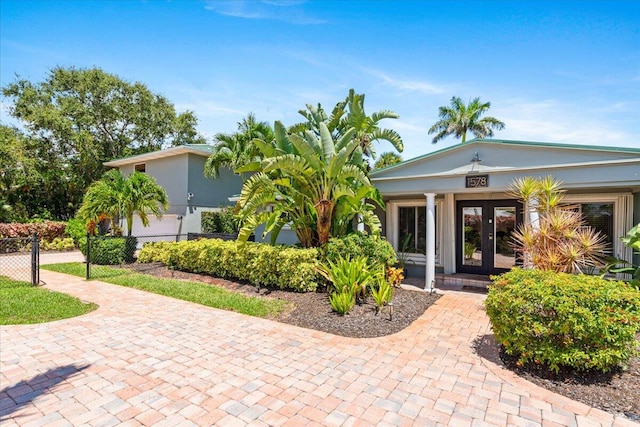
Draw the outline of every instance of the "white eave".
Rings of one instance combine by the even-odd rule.
[[[178,146],[156,151],[110,161],[104,163],[105,166],[110,167],[118,167],[131,164],[135,164],[157,159],[165,158],[183,154],[193,154],[207,157],[212,153],[208,149],[198,148],[191,146],[184,145],[182,146]]]

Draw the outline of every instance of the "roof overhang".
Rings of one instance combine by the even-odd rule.
[[[210,149],[201,148],[196,148],[192,146],[184,145],[170,148],[128,157],[105,162],[104,165],[108,167],[118,167],[127,165],[140,163],[152,160],[170,157],[185,154],[193,154],[208,157],[211,153]]]

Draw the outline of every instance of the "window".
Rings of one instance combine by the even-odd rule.
[[[145,163],[141,163],[139,164],[135,164],[134,167],[134,171],[145,173],[146,171],[146,165]]]
[[[402,207],[398,208],[399,221],[398,222],[398,249],[402,252],[424,254],[426,253],[426,207],[420,206]]]
[[[606,237],[605,243],[608,243],[610,248],[612,248],[614,232],[614,207],[613,203],[583,203],[579,206],[586,224]]]

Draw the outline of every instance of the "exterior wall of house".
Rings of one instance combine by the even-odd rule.
[[[223,206],[230,206],[235,204],[227,199],[230,197],[239,194],[242,187],[242,180],[240,176],[235,174],[230,170],[226,168],[221,168],[219,177],[214,180],[204,176],[204,167],[207,159],[206,157],[193,154],[188,154],[188,160],[189,164],[188,173],[188,193],[194,194],[189,203],[194,206],[215,208]]]
[[[396,250],[401,250],[399,209],[419,208],[425,213],[426,203],[425,193],[435,193],[435,259],[436,269],[448,274],[456,272],[459,254],[457,246],[458,213],[457,202],[470,200],[489,201],[512,199],[505,191],[515,179],[523,176],[542,177],[550,175],[562,181],[567,191],[566,202],[582,204],[613,204],[613,255],[626,259],[632,258],[631,251],[620,242],[620,238],[635,224],[640,223],[640,153],[614,149],[607,151],[549,145],[544,147],[507,144],[480,141],[418,158],[373,174],[372,180],[383,196],[387,205],[383,223],[384,233]],[[426,256],[421,254],[410,254],[407,266],[410,275],[424,276]],[[488,175],[488,186],[480,188],[466,188],[466,177],[471,174]],[[477,152],[480,162],[472,162]],[[637,263],[640,257],[634,256]]]

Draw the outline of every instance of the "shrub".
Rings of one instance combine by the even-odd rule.
[[[141,263],[160,262],[166,265],[169,263],[169,257],[170,253],[169,249],[172,242],[162,241],[156,242],[147,242],[143,244],[143,246],[139,252],[137,259],[137,261]]]
[[[198,241],[159,242],[145,246],[140,255],[145,260],[167,260],[167,265],[180,270],[232,279],[246,280],[253,284],[305,292],[316,290],[319,278],[316,270],[318,253],[316,249],[304,249],[249,242],[242,244],[235,241],[225,241],[218,239],[203,239]]]
[[[353,233],[344,237],[338,238],[333,238],[327,243],[321,247],[321,252],[323,261],[328,261],[335,262],[341,257],[354,259],[360,256],[366,256],[370,265],[378,264],[387,267],[396,264],[397,260],[396,254],[390,243],[386,240],[378,236],[368,235],[360,233]]]
[[[131,263],[135,261],[135,252],[137,244],[137,238],[133,236],[125,237],[92,237],[90,241],[90,263],[101,265],[114,265],[126,263]],[[79,247],[84,256],[87,257],[86,248],[87,250],[86,237],[80,240]]]
[[[391,283],[387,280],[382,277],[379,277],[374,286],[371,286],[371,294],[376,304],[376,316],[382,308],[390,303],[392,299],[394,294],[394,290]]]
[[[403,268],[391,267],[386,267],[386,275],[387,279],[392,286],[400,286],[405,277],[404,276],[404,272]]]
[[[238,233],[237,221],[235,220],[232,208],[224,208],[220,211],[202,212],[201,217],[201,229],[203,233]]]
[[[352,259],[349,257],[344,258],[340,256],[335,262],[329,260],[318,268],[318,272],[324,276],[327,280],[331,281],[336,292],[341,293],[349,291],[355,296],[364,300],[367,288],[371,283],[377,279],[381,272],[381,268],[379,264],[367,265],[368,261],[367,257],[363,256],[359,256]]]
[[[330,303],[334,311],[340,315],[344,315],[348,313],[353,307],[355,303],[355,295],[348,289],[341,292],[333,292],[329,297]]]
[[[40,247],[42,250],[63,251],[70,251],[75,249],[76,245],[73,238],[56,238],[50,242],[44,241],[44,240],[40,242]]]
[[[0,224],[0,238],[17,238],[32,237],[35,233],[41,241],[51,242],[56,238],[63,238],[65,233],[66,224],[62,222],[46,221],[41,222],[29,223],[24,224],[20,223],[6,223]]]
[[[67,223],[65,230],[65,235],[73,239],[77,243],[84,237],[86,237],[87,231],[87,224],[83,220],[76,218],[71,218]]]
[[[633,355],[638,354],[636,335],[640,328],[640,292],[622,282],[607,280],[593,276],[568,274],[536,270],[523,270],[517,268],[494,279],[494,283],[490,288],[485,304],[496,338],[504,347],[506,352],[519,358],[519,364],[530,362],[547,365],[557,372],[562,366],[582,370],[594,369],[606,372],[617,366],[626,364]]]

